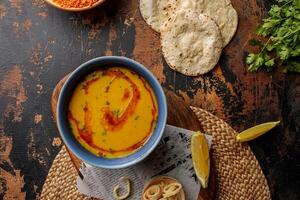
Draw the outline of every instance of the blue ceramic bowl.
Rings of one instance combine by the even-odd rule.
[[[63,86],[59,96],[57,107],[57,123],[60,134],[64,142],[71,151],[81,160],[89,164],[97,167],[113,169],[127,167],[135,164],[141,161],[151,153],[158,144],[163,134],[167,117],[167,108],[165,95],[160,84],[154,75],[142,65],[133,60],[124,57],[110,56],[103,57],[99,57],[91,60],[81,65],[74,71],[70,75]],[[151,136],[145,144],[140,149],[126,157],[111,159],[96,156],[87,150],[77,141],[73,135],[67,118],[68,104],[74,90],[77,85],[85,76],[98,69],[99,69],[108,65],[113,65],[122,66],[139,74],[149,83],[155,94],[158,105],[158,118],[156,126]]]

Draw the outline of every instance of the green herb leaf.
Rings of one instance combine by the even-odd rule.
[[[257,57],[250,67],[248,69],[251,71],[256,71],[261,67],[262,67],[265,61],[263,57],[261,56],[257,56]]]
[[[264,44],[260,41],[256,39],[251,39],[250,41],[249,39],[249,44],[252,46],[258,46],[262,47]]]
[[[268,67],[273,67],[274,65],[274,59],[275,58],[271,59],[265,62],[264,65]]]
[[[292,62],[288,63],[288,64],[284,69],[285,74],[287,72],[295,72],[300,73],[300,63],[296,62]]]
[[[292,56],[295,57],[299,56],[300,54],[300,44],[298,45],[297,45],[291,53]]]
[[[260,36],[269,37],[266,43],[265,40],[261,40],[253,39],[249,41],[249,45],[260,47],[260,52],[257,54],[250,53],[246,59],[246,63],[249,65],[248,70],[251,71],[256,71],[259,69],[264,69],[270,71],[275,68],[275,63],[280,63],[287,64],[285,68],[286,72],[299,72],[299,63],[293,62],[294,58],[300,56],[300,0],[276,0],[277,4],[272,6],[268,12],[268,17],[264,19],[262,24],[256,29],[256,34]],[[279,62],[275,61],[279,60]]]
[[[120,117],[119,116],[121,112],[118,108],[117,110],[114,110],[113,113],[116,117]]]
[[[257,56],[258,55],[252,53],[248,55],[246,59],[246,63],[249,64],[251,64],[256,60]]]
[[[140,116],[138,114],[134,119],[134,120],[138,120]]]
[[[105,129],[102,133],[102,136],[106,136],[107,135],[107,131]]]
[[[287,60],[289,58],[290,52],[289,48],[285,46],[282,46],[280,50],[279,49],[278,54],[281,60]]]

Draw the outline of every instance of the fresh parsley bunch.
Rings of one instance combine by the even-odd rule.
[[[247,57],[246,62],[249,66],[248,71],[256,71],[259,69],[265,69],[269,72],[275,68],[275,61],[284,66],[284,72],[300,72],[300,63],[296,61],[300,54],[300,0],[275,0],[279,3],[276,5],[272,5],[271,9],[268,12],[268,18],[264,19],[262,25],[257,28],[256,33],[257,35],[270,38],[265,42],[253,39],[249,41],[250,45],[256,46],[260,46],[260,51],[258,54],[250,53]]]

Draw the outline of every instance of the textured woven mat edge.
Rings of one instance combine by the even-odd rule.
[[[236,131],[233,130],[227,123],[201,108],[191,107],[197,116],[203,127],[205,132],[213,136],[211,155],[215,161],[216,175],[218,185],[217,188],[216,199],[227,200],[244,199],[267,200],[271,199],[270,191],[265,177],[257,160],[249,147],[246,143],[237,143],[235,140]],[[41,194],[39,199],[44,200],[68,199],[81,200],[91,199],[79,193],[76,187],[76,182],[77,172],[66,150],[64,145],[56,157],[50,169]]]

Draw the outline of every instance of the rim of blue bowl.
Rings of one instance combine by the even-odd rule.
[[[57,115],[56,115],[58,130],[63,141],[75,156],[84,162],[93,166],[103,168],[112,169],[116,169],[128,167],[138,163],[147,157],[155,148],[161,140],[165,128],[167,117],[167,106],[165,94],[160,84],[154,75],[145,67],[141,64],[127,57],[115,56],[104,56],[92,59],[82,64],[71,73],[64,84],[59,95],[57,106]],[[75,138],[70,128],[67,118],[67,114],[66,114],[70,99],[74,89],[80,81],[82,79],[88,74],[102,67],[108,66],[109,65],[113,65],[122,66],[138,73],[146,80],[154,92],[158,105],[158,119],[155,128],[150,137],[141,148],[129,155],[124,157],[111,159],[97,156],[85,149]]]

